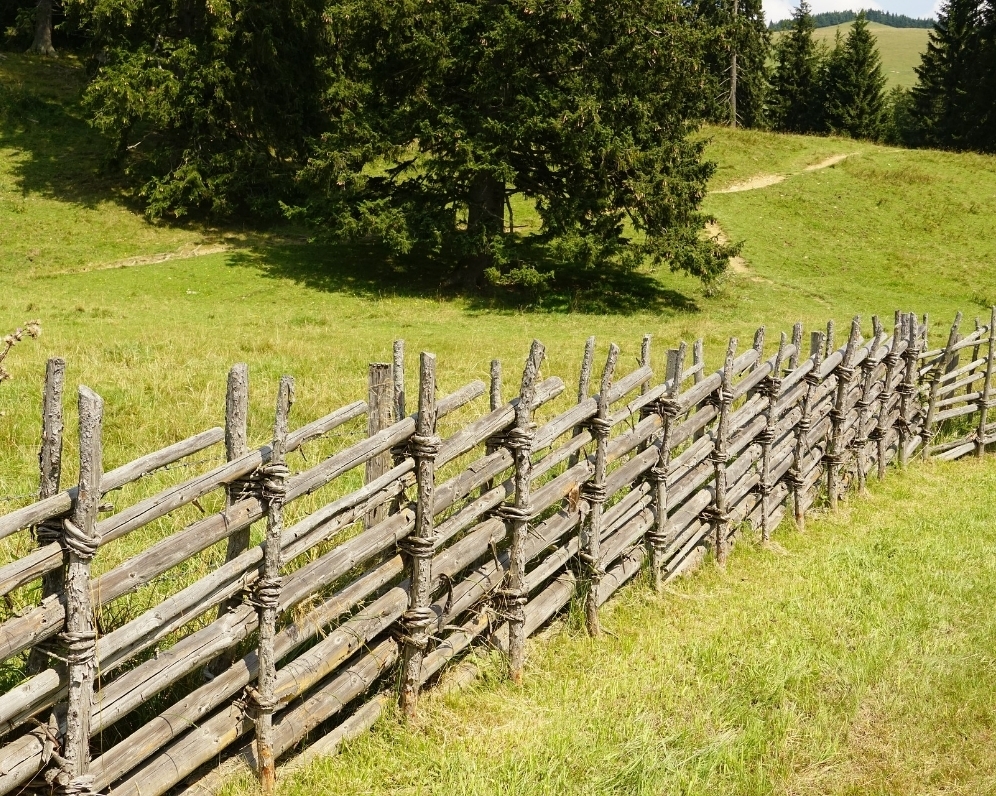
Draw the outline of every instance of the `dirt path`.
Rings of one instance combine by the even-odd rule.
[[[710,193],[725,194],[760,189],[782,182],[789,177],[808,172],[829,168],[858,153],[846,153],[835,155],[805,167],[802,171],[789,174],[761,174],[744,181],[734,183],[726,188],[710,191]]]

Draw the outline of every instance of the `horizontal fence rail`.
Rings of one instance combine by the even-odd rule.
[[[477,643],[506,651],[510,678],[522,680],[526,639],[577,599],[590,633],[599,634],[599,606],[641,570],[659,590],[712,552],[721,566],[737,538],[753,527],[765,542],[787,512],[801,528],[815,500],[835,508],[845,492],[917,457],[981,456],[996,437],[991,421],[995,308],[989,323],[963,334],[958,314],[943,347],[927,350],[927,318],[897,312],[890,332],[874,317],[868,339],[856,317],[842,346],[836,347],[832,322],[804,342],[801,323],[766,353],[763,327],[747,348],[731,338],[717,370],[706,370],[701,340],[666,351],[655,371],[647,336],[634,371],[621,373],[620,349],[612,343],[599,369],[594,337],[585,345],[576,402],[562,412],[550,411],[566,385],[556,376],[543,377],[544,346],[534,341],[508,401],[501,362],[491,362],[490,389],[479,380],[445,396],[436,390],[436,357],[422,353],[412,413],[406,403],[404,344],[395,342],[392,363],[371,365],[368,397],[293,429],[294,380],[280,380],[272,441],[254,450],[247,444],[248,370],[239,364],[230,371],[224,428],[213,428],[105,473],[102,454],[103,401],[92,389],[79,388],[79,481],[62,488],[64,362],[53,359],[46,368],[37,500],[0,517],[0,650],[5,680],[0,699],[0,796],[35,788],[71,793],[158,794],[214,792],[230,761],[247,761],[272,792],[278,759],[305,748],[303,759],[332,751],[343,740],[369,727],[393,699],[411,717],[426,684]],[[139,480],[187,462],[191,474],[148,495],[133,487]],[[314,462],[299,455],[303,445],[326,438],[328,453]],[[333,446],[327,438],[366,420],[353,441]],[[223,462],[200,472],[190,459],[207,451]]]

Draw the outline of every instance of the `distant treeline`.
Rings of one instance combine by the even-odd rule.
[[[868,21],[896,28],[921,28],[928,29],[933,27],[935,21],[931,18],[913,18],[906,15],[874,10],[867,10],[863,13]],[[833,11],[813,14],[812,18],[816,28],[829,27],[853,22],[857,16],[857,12],[851,11]],[[769,24],[769,29],[774,32],[789,30],[793,25],[793,20],[790,18]]]

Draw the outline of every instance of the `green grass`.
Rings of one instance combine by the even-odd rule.
[[[898,85],[910,87],[916,83],[915,66],[919,66],[922,53],[926,51],[929,30],[921,28],[896,28],[876,23],[868,23],[869,30],[875,34],[879,51],[882,59],[882,69],[889,82],[889,86]],[[814,37],[832,47],[838,31],[845,38],[852,23],[816,29]]]
[[[804,536],[782,526],[772,547],[741,543],[724,571],[708,565],[660,597],[638,581],[602,609],[606,635],[593,642],[572,622],[549,639],[530,641],[524,687],[503,682],[499,660],[483,662],[484,678],[462,694],[424,697],[416,724],[408,728],[389,717],[338,756],[315,764],[288,779],[278,791],[286,796],[382,794],[462,794],[466,796],[557,794],[984,794],[996,790],[993,744],[996,723],[993,602],[996,598],[996,471],[990,462],[920,466],[875,485],[868,500],[851,499],[840,514],[811,521]],[[246,777],[226,788],[226,796],[255,792],[255,785]]]
[[[288,371],[298,378],[295,426],[364,395],[366,363],[387,358],[394,338],[437,353],[443,391],[487,375],[489,359],[498,355],[514,373],[535,336],[549,347],[547,371],[573,381],[586,335],[622,343],[626,367],[634,363],[642,333],[654,333],[656,366],[669,345],[703,336],[711,364],[730,333],[746,344],[758,324],[786,331],[797,318],[812,326],[876,312],[888,318],[896,307],[930,312],[937,337],[958,309],[983,314],[996,298],[996,158],[973,155],[899,150],[842,139],[706,129],[709,156],[719,163],[713,189],[769,173],[786,179],[765,189],[707,196],[705,205],[733,240],[744,240],[745,267],[707,295],[695,280],[669,273],[643,273],[630,285],[600,275],[574,296],[519,296],[503,301],[456,298],[427,264],[392,259],[369,250],[308,244],[299,230],[250,231],[150,224],[101,162],[102,150],[76,103],[80,68],[70,57],[54,62],[10,54],[0,64],[0,331],[37,316],[45,327],[41,340],[21,342],[6,364],[15,378],[0,387],[0,499],[35,489],[41,382],[46,357],[60,355],[68,360],[68,394],[85,382],[106,398],[105,464],[109,468],[222,421],[227,367],[242,360],[252,368],[251,435],[258,442],[269,435],[277,377]],[[538,792],[840,792],[985,792],[990,727],[991,658],[979,658],[984,631],[991,633],[990,504],[946,516],[945,509],[991,493],[987,465],[934,466],[891,481],[872,498],[803,538],[779,531],[789,556],[743,546],[725,575],[708,570],[661,601],[636,586],[606,611],[614,635],[594,644],[568,632],[547,648],[534,645],[529,684],[521,694],[497,685],[431,708],[425,741],[389,723],[340,762],[306,773],[287,792],[322,793],[326,776],[344,792],[374,792],[441,779],[436,792],[517,792],[521,783]],[[96,567],[104,569],[173,527],[166,523],[102,551]],[[596,665],[613,674],[595,701],[560,676],[591,684]],[[168,578],[115,611],[134,611],[176,586]],[[69,408],[66,481],[74,478],[74,411]],[[132,489],[132,496],[183,476],[179,469]],[[804,168],[841,153],[852,156],[832,168],[807,172]],[[26,551],[29,539],[3,544],[4,556]],[[194,258],[199,244],[228,248]],[[307,451],[311,460],[346,439]],[[517,205],[517,224],[532,220]],[[900,771],[907,751],[917,763]],[[492,687],[504,701],[492,709]],[[531,722],[514,726],[523,710]]]

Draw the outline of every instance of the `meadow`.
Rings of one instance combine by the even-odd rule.
[[[922,53],[926,50],[929,30],[922,28],[897,28],[876,23],[869,23],[868,28],[875,35],[882,60],[882,69],[888,81],[888,86],[900,85],[908,88],[916,83],[915,66],[919,66]],[[814,38],[832,48],[838,31],[842,37],[846,37],[851,23],[819,28],[814,32]]]
[[[645,331],[655,335],[655,365],[675,342],[704,336],[711,365],[730,334],[747,341],[759,324],[786,331],[800,318],[809,328],[876,313],[889,320],[897,307],[929,313],[938,339],[957,310],[986,316],[996,297],[996,158],[975,155],[901,150],[848,140],[705,128],[709,157],[718,164],[705,205],[731,240],[744,241],[743,258],[714,291],[673,272],[643,272],[627,282],[594,273],[588,285],[570,294],[529,294],[473,299],[456,296],[429,265],[371,251],[311,242],[306,230],[280,226],[267,230],[146,222],[131,195],[102,166],[103,151],[76,103],[82,68],[71,56],[48,62],[5,53],[0,73],[0,330],[39,318],[43,337],[18,344],[6,364],[14,379],[0,386],[1,511],[15,507],[35,488],[42,373],[50,355],[67,358],[67,395],[84,382],[105,397],[107,469],[223,421],[226,370],[236,360],[250,363],[252,438],[268,437],[277,378],[286,371],[298,378],[294,426],[365,395],[366,363],[388,358],[393,338],[437,353],[442,391],[486,376],[492,356],[517,369],[535,336],[548,345],[548,372],[574,379],[585,336],[617,341],[631,364]],[[337,761],[321,764],[284,787],[291,794],[338,792],[594,793],[945,792],[979,793],[992,787],[992,659],[985,645],[992,632],[991,465],[931,465],[891,477],[868,502],[852,501],[844,514],[817,522],[804,537],[783,526],[772,549],[742,545],[725,573],[708,568],[661,599],[634,584],[606,612],[610,635],[595,643],[581,637],[573,624],[550,642],[534,644],[525,690],[508,689],[486,676],[480,692],[433,701],[416,733],[388,722]],[[73,479],[73,433],[68,434],[66,480]],[[497,690],[502,702],[486,711],[484,694]],[[754,179],[768,187],[723,192]],[[806,170],[845,154],[833,167]]]

